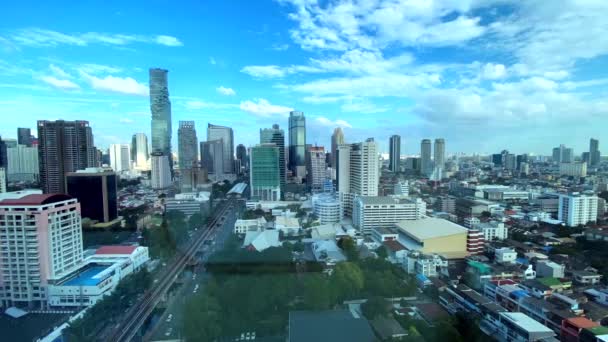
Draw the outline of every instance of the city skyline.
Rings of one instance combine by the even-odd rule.
[[[405,7],[413,16],[396,16],[389,21],[377,23],[377,17],[391,6],[383,1],[371,8],[355,2],[344,12],[335,11],[336,6],[304,6],[292,1],[245,4],[238,13],[249,13],[253,5],[262,17],[234,21],[233,26],[221,33],[221,44],[207,31],[231,14],[226,4],[191,5],[181,9],[151,3],[143,13],[137,4],[105,4],[94,10],[99,14],[83,23],[77,16],[91,11],[90,4],[66,8],[42,4],[35,12],[61,19],[61,24],[23,10],[23,4],[12,4],[6,8],[7,19],[0,33],[0,68],[5,76],[0,102],[8,114],[0,135],[16,139],[15,127],[35,128],[36,120],[88,120],[94,129],[95,140],[103,149],[114,143],[128,143],[135,131],[150,135],[147,68],[160,67],[171,71],[172,127],[182,120],[194,120],[200,132],[208,122],[234,127],[236,142],[252,147],[258,139],[258,129],[276,123],[286,128],[289,110],[303,111],[308,118],[307,141],[329,147],[331,132],[339,125],[351,141],[363,141],[372,129],[382,152],[388,152],[388,137],[394,133],[403,136],[403,154],[416,154],[418,142],[425,137],[442,137],[451,143],[446,153],[490,153],[506,148],[515,153],[550,154],[551,148],[562,143],[573,147],[577,155],[588,150],[589,137],[601,138],[601,128],[608,124],[604,103],[606,50],[600,40],[607,32],[600,15],[606,4],[579,4],[545,5],[516,3],[491,9],[478,4],[438,5],[426,9]],[[183,25],[175,27],[168,22],[157,23],[154,17],[169,10]],[[552,22],[564,13],[577,14],[571,22]],[[408,25],[418,29],[403,35],[393,28]],[[484,134],[484,145],[479,146],[470,132]],[[517,38],[517,44],[492,44],[493,36],[507,42]],[[177,133],[173,130],[172,146],[177,146]],[[375,23],[379,28],[372,34],[368,28]],[[308,17],[315,25],[305,26]],[[130,19],[137,14],[137,26]],[[513,139],[518,134],[528,139]],[[234,56],[248,56],[246,61]]]

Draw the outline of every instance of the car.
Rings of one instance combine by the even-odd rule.
[[[169,314],[166,319],[166,320],[167,323],[171,322],[171,321],[173,317],[173,315],[171,314]]]
[[[165,336],[170,336],[172,332],[172,328],[168,328],[165,334]]]

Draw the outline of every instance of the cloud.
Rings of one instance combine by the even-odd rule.
[[[216,90],[217,92],[223,95],[230,96],[234,95],[237,93],[231,88],[229,88],[221,86],[219,87],[217,87]]]
[[[44,82],[56,88],[64,90],[73,90],[80,89],[79,85],[69,80],[63,79],[59,79],[53,76],[42,76],[40,79]]]
[[[104,65],[89,63],[87,64],[83,64],[79,65],[77,69],[82,72],[89,74],[108,73],[112,74],[122,72],[123,70],[124,69],[117,67]]]
[[[253,114],[257,116],[266,117],[277,115],[287,117],[289,112],[293,110],[293,108],[277,105],[271,104],[268,100],[261,98],[252,101],[248,100],[240,103],[240,109],[248,113]]]
[[[487,63],[484,67],[482,73],[482,77],[486,79],[492,79],[492,80],[506,77],[507,74],[505,66],[502,64]]]
[[[283,51],[288,50],[289,46],[288,44],[276,44],[272,45],[272,50],[279,51]]]
[[[185,108],[189,110],[212,109],[228,109],[239,108],[239,105],[235,104],[223,103],[217,103],[196,99],[188,99],[184,104]]]
[[[138,82],[134,79],[130,77],[118,77],[109,75],[102,78],[90,75],[84,72],[81,72],[81,76],[90,84],[93,89],[129,95],[146,96],[150,95],[148,86]]]
[[[345,121],[340,119],[336,120],[331,120],[325,117],[321,116],[315,118],[315,122],[323,126],[330,127],[339,127],[352,128],[352,125]]]
[[[67,79],[73,77],[59,67],[53,64],[52,63],[49,67],[52,73],[57,77]]]
[[[122,34],[115,34],[92,32],[69,34],[63,33],[56,31],[39,28],[29,28],[16,31],[9,37],[15,44],[34,47],[43,47],[64,45],[85,46],[92,44],[97,44],[123,46],[134,43],[141,43],[156,44],[168,46],[182,46],[183,44],[178,38],[165,35],[144,35]]]
[[[121,123],[129,124],[134,122],[134,120],[127,118],[122,118],[118,121]]]
[[[280,67],[275,65],[268,65],[266,66],[246,66],[240,70],[242,72],[248,74],[254,77],[261,78],[278,78],[282,77],[286,75],[286,71]]]

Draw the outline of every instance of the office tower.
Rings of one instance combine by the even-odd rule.
[[[8,162],[7,173],[7,180],[12,181],[19,181],[30,182],[37,181],[39,177],[38,148],[36,147],[28,147],[24,145],[17,145],[17,147],[7,149],[7,158]]]
[[[66,189],[68,194],[77,199],[81,206],[81,217],[105,223],[118,219],[117,189],[117,177],[115,172],[109,171],[102,168],[88,168],[66,174]]]
[[[499,167],[503,165],[502,158],[502,154],[493,154],[492,157],[492,163],[493,163],[495,167]]]
[[[581,161],[588,164],[589,167],[591,163],[590,152],[583,152],[581,155]]]
[[[0,136],[0,167],[7,168],[8,164],[7,147],[6,143]]]
[[[286,171],[285,148],[285,137],[284,130],[280,129],[278,124],[274,124],[272,128],[260,129],[260,144],[269,143],[274,143],[279,149],[279,166],[280,170],[281,186],[284,187],[286,182]]]
[[[153,152],[151,156],[151,185],[152,189],[156,190],[160,190],[168,188],[171,186],[171,171],[170,167],[169,158],[161,152]]]
[[[345,140],[343,131],[341,127],[336,127],[338,128],[335,128],[331,138],[332,145],[331,148],[331,164],[330,162],[331,167],[335,169],[336,167],[336,155],[338,146],[345,144]]]
[[[559,162],[564,163],[570,163],[574,162],[574,153],[572,148],[564,148],[562,154],[561,161]]]
[[[421,167],[420,166],[422,176],[428,176],[430,175],[432,171],[431,154],[431,140],[429,139],[423,139],[421,142],[421,155],[420,159]]]
[[[233,132],[232,128],[223,126],[208,124],[207,135],[207,141],[222,140],[223,146],[223,173],[229,174],[234,172],[234,139]]]
[[[398,135],[392,135],[389,140],[389,169],[393,172],[400,172],[400,157],[401,137]]]
[[[296,177],[303,178],[305,171],[306,138],[306,129],[304,113],[299,111],[291,111],[289,118],[289,168]]]
[[[506,153],[504,157],[504,168],[508,170],[515,171],[516,169],[517,164],[516,162],[516,158],[515,154],[510,153]]]
[[[237,160],[239,160],[242,168],[247,169],[248,165],[248,162],[247,149],[243,144],[239,144],[236,149],[236,156]]]
[[[521,164],[523,163],[527,163],[528,161],[528,155],[526,154],[522,154],[524,155],[517,155],[516,158],[516,168],[517,170],[521,170]]]
[[[172,122],[171,103],[169,98],[168,83],[168,70],[157,68],[151,68],[149,71],[149,85],[151,118],[151,133],[152,147],[151,151],[157,154],[162,153],[166,158],[169,164],[170,177],[172,178],[173,174],[173,159],[171,146],[172,132]]]
[[[553,163],[559,164],[561,161],[562,149],[563,145],[560,145],[560,147],[553,148],[552,153],[552,159]]]
[[[338,194],[343,206],[345,216],[352,216],[353,201],[356,196],[378,196],[379,173],[378,144],[372,139],[368,139],[364,142],[348,145],[342,145],[338,146],[336,163],[337,167],[336,173],[337,187]]]
[[[12,139],[8,138],[10,139],[3,139],[3,143],[5,144],[6,148],[13,148],[17,146],[18,144],[17,139]]]
[[[37,125],[38,131],[38,140],[39,168],[41,187],[44,193],[65,193],[65,174],[97,165],[96,164],[96,150],[93,143],[93,137],[91,128],[88,121],[67,121],[60,120],[56,121],[38,121]]]
[[[18,143],[19,145],[23,145],[27,147],[31,147],[33,141],[30,128],[18,128],[17,131],[17,137]]]
[[[279,162],[280,158],[279,153],[279,148],[274,144],[261,144],[251,148],[250,155],[250,180],[251,194],[252,198],[256,198],[261,200],[276,201],[280,200],[281,196],[280,171]]]
[[[179,168],[182,170],[194,167],[198,165],[198,141],[194,121],[180,121],[178,131],[178,148]]]
[[[323,188],[324,182],[327,178],[326,166],[325,159],[325,152],[324,147],[318,147],[309,147],[307,153],[306,161],[307,175],[307,184],[309,188],[313,193],[322,192]]]
[[[3,275],[0,290],[1,306],[6,308],[12,306],[27,307],[44,306],[47,298],[47,285],[75,271],[83,261],[83,249],[80,206],[76,199],[64,194],[43,194],[28,192],[21,195],[0,201],[0,234],[4,248],[13,252],[0,253],[0,271]]]
[[[4,193],[7,192],[7,173],[5,168],[4,167],[0,167],[0,193]]]
[[[150,170],[149,160],[148,141],[147,136],[143,133],[137,133],[132,136],[131,153],[131,157],[132,161],[135,165],[136,169],[144,171]]]
[[[590,166],[595,167],[599,165],[600,161],[599,140],[592,138],[590,139],[589,156],[589,162]]]
[[[434,144],[434,167],[443,170],[445,167],[445,140],[440,138],[439,139],[435,139]]]
[[[576,192],[565,195],[559,195],[558,219],[570,227],[576,227],[580,225],[585,225],[590,222],[597,222],[598,197],[594,195],[589,195]]]
[[[520,165],[520,166],[519,170],[522,174],[527,176],[529,173],[529,164],[526,162],[522,162]]]
[[[130,146],[126,144],[111,144],[109,149],[110,159],[110,165],[113,170],[117,173],[124,171],[129,171],[131,164],[131,158]]]
[[[200,143],[200,149],[202,166],[207,170],[208,174],[214,174],[216,178],[220,177],[226,173],[224,169],[224,144],[223,140],[219,139],[220,140],[215,140],[203,142]]]

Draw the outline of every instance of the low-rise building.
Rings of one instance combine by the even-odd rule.
[[[364,234],[369,235],[374,227],[383,227],[387,228],[391,227],[396,223],[403,220],[418,220],[426,215],[426,203],[420,199],[412,199],[388,197],[376,196],[360,196],[355,198],[353,205],[353,225]]]
[[[514,264],[517,258],[517,253],[514,249],[506,247],[502,247],[495,250],[495,260],[497,263],[504,264]]]
[[[399,235],[397,231],[392,228],[387,228],[383,227],[379,226],[381,227],[376,227],[372,229],[372,231],[371,238],[380,243],[382,243],[386,241],[398,240]]]
[[[560,163],[559,168],[559,174],[564,176],[581,177],[587,177],[587,162],[575,162],[573,163]]]
[[[249,231],[261,231],[265,230],[267,223],[266,219],[264,217],[260,217],[256,219],[243,220],[243,219],[236,220],[234,227],[234,234],[245,234]]]
[[[438,254],[450,259],[457,258],[462,258],[468,254],[466,245],[468,230],[464,227],[446,220],[431,217],[422,219],[397,222],[396,226],[400,234],[399,240],[407,249],[420,251],[425,254]]]
[[[583,329],[597,327],[599,326],[599,323],[590,320],[584,317],[574,317],[566,319],[562,323],[560,337],[560,341],[565,342],[577,342],[580,340],[580,336],[579,336]]]
[[[501,341],[543,341],[549,339],[554,338],[555,334],[551,329],[528,316],[519,312],[501,312],[499,315],[499,321],[497,334],[490,335]]]
[[[178,211],[183,213],[187,218],[197,213],[202,215],[206,214],[209,208],[210,202],[210,192],[199,192],[197,193],[186,193],[176,194],[174,198],[169,198],[165,199],[165,212],[174,211]]]
[[[293,217],[281,216],[277,216],[275,220],[274,226],[277,231],[283,231],[284,234],[291,235],[296,234],[300,231],[301,227],[298,219]]]
[[[594,285],[598,284],[601,280],[601,274],[599,274],[587,271],[574,271],[573,273],[572,271],[573,281],[576,283],[582,285]]]
[[[281,246],[279,239],[279,232],[276,230],[265,230],[263,231],[250,231],[246,232],[244,240],[243,247],[253,251],[257,251],[260,252],[268,248],[273,247],[277,247]]]
[[[551,261],[539,261],[536,265],[537,276],[541,277],[564,278],[565,274],[565,266],[556,263]]]
[[[505,240],[508,236],[508,229],[503,222],[495,221],[488,222],[478,223],[472,226],[472,228],[476,229],[482,232],[485,240],[488,241],[501,240]]]

